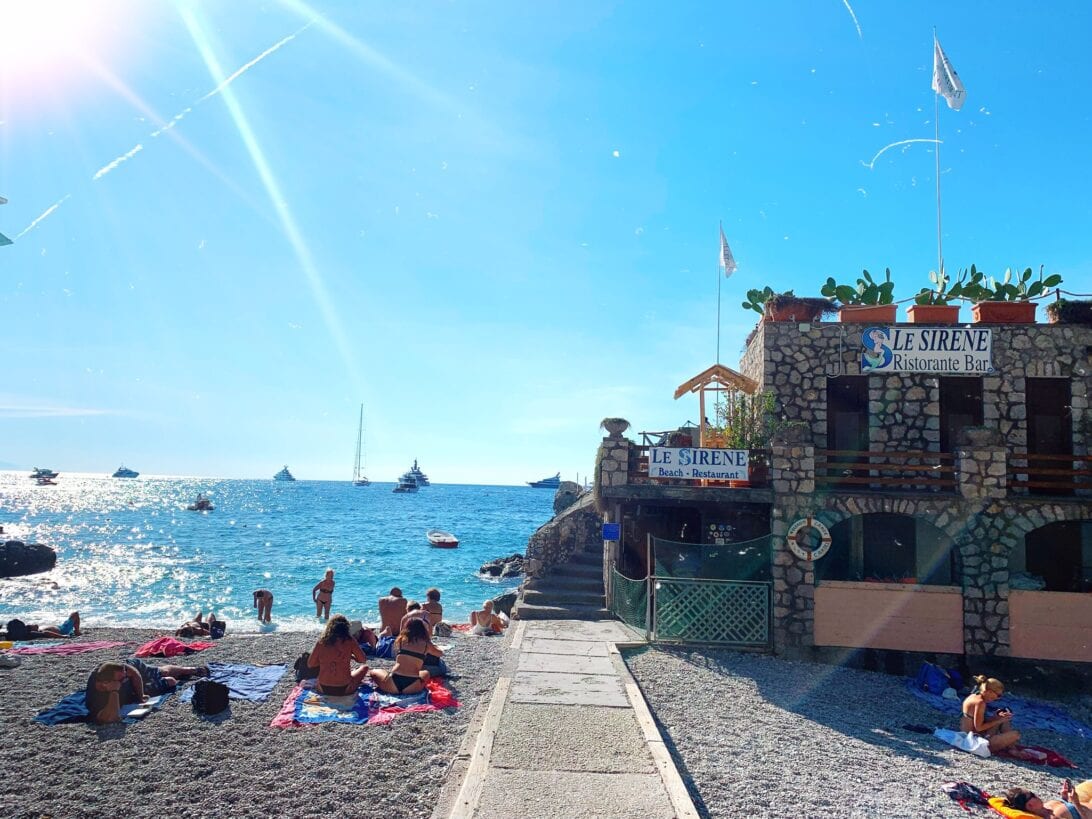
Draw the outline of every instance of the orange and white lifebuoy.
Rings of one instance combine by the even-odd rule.
[[[787,535],[787,544],[792,552],[798,557],[804,560],[813,561],[822,558],[830,550],[832,539],[829,529],[820,521],[810,516],[796,521],[789,529]],[[809,528],[815,530],[818,534],[820,542],[819,546],[813,550],[805,548],[799,541],[798,537],[802,531]]]

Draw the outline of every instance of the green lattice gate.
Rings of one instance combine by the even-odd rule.
[[[768,582],[654,577],[652,640],[712,643],[741,647],[771,648],[772,584]]]

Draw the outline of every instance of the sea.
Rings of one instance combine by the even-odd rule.
[[[229,631],[259,631],[252,591],[266,587],[274,593],[274,628],[304,632],[320,628],[310,593],[327,568],[335,570],[334,611],[368,623],[378,621],[377,599],[397,585],[408,599],[424,600],[426,588],[440,588],[446,619],[461,620],[486,599],[518,586],[518,581],[486,579],[478,575],[481,563],[524,550],[531,533],[551,518],[554,491],[514,486],[431,485],[416,493],[394,494],[392,482],[356,488],[348,481],[275,481],[144,477],[132,479],[62,474],[55,486],[37,486],[25,471],[0,473],[0,538],[39,542],[55,548],[59,560],[50,573],[0,580],[0,624],[13,617],[40,624],[59,623],[74,609],[87,625],[174,628],[200,611],[229,621]],[[453,532],[461,542],[456,549],[431,548],[425,531],[435,528]],[[199,492],[210,498],[216,509],[206,513],[186,511]]]

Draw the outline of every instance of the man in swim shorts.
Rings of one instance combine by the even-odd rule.
[[[408,603],[402,595],[401,589],[393,586],[389,595],[378,600],[378,605],[382,628],[379,636],[398,636],[402,619],[406,613]]]
[[[207,676],[209,668],[166,665],[158,667],[152,666],[135,657],[126,660],[122,663],[110,662],[99,665],[89,676],[85,692],[85,700],[90,720],[97,724],[115,723],[122,720],[121,709],[126,705],[144,702],[148,697],[175,690],[179,680],[197,676]]]

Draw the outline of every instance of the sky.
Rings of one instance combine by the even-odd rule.
[[[192,2],[7,0],[0,29],[0,197],[0,231],[16,241],[0,250],[0,311],[5,329],[0,377],[0,467],[110,473],[122,462],[146,474],[267,478],[287,463],[299,479],[350,479],[360,404],[365,406],[366,473],[374,481],[392,481],[416,459],[436,483],[518,484],[559,472],[568,480],[592,471],[603,416],[627,417],[636,431],[671,429],[698,416],[696,395],[673,400],[675,388],[716,361],[719,286],[721,362],[734,366],[757,316],[739,307],[750,287],[816,295],[828,275],[851,283],[862,270],[892,269],[896,300],[916,294],[937,264],[932,27],[968,92],[962,111],[941,106],[939,122],[944,258],[949,272],[974,263],[989,273],[1044,264],[1073,293],[1092,293],[1092,173],[1090,107],[1092,4],[1062,1],[1040,8],[1017,2],[601,2],[330,2],[287,0]],[[739,267],[727,280],[717,267],[721,222]]]

